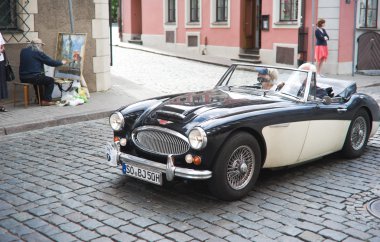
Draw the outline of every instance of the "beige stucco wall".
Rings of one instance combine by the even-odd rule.
[[[110,86],[110,62],[109,39],[108,12],[108,0],[72,0],[74,21],[74,33],[87,33],[87,38],[84,63],[84,70],[83,75],[91,92],[107,90]],[[69,4],[67,0],[34,0],[29,2],[26,6],[27,11],[30,15],[28,19],[28,24],[30,31],[27,35],[28,39],[39,37],[45,42],[44,51],[50,56],[54,58],[56,53],[57,35],[61,32],[70,33]],[[26,44],[27,39],[22,39],[18,41],[6,34],[4,34],[5,39],[9,41],[6,47],[8,55],[14,70],[18,73],[20,51]]]

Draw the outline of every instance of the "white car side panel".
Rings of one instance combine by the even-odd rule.
[[[350,124],[350,120],[315,120],[310,122],[309,128],[306,140],[301,154],[299,158],[298,162],[306,161],[328,154],[341,150],[344,144],[345,140]]]
[[[268,126],[263,128],[262,132],[267,146],[267,155],[266,160],[263,167],[265,168],[274,167],[278,167],[296,163],[301,152],[305,139],[309,125],[310,121],[306,121],[302,122],[297,122],[280,124]]]
[[[370,134],[369,137],[373,137],[376,133],[380,125],[380,122],[373,121],[372,124],[372,129]]]

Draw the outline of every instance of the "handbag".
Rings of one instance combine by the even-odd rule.
[[[8,81],[9,82],[14,80],[15,78],[15,76],[10,64],[9,65],[9,61],[6,56],[5,52],[3,53],[5,60],[5,65],[6,81]]]

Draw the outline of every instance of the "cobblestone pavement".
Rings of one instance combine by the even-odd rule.
[[[160,55],[138,50],[114,47],[114,51],[118,53],[114,58],[114,64],[111,70],[112,76],[124,78],[142,86],[144,88],[148,88],[163,94],[169,94],[181,92],[205,90],[214,87],[228,68],[225,67],[172,57]],[[125,86],[121,82],[117,82],[118,86],[122,92],[124,88],[129,88]]]
[[[204,182],[178,182],[161,187],[123,176],[120,171],[105,164],[104,143],[112,139],[112,133],[105,119],[25,132],[0,138],[0,241],[169,241],[352,241],[380,241],[380,220],[370,216],[366,209],[366,204],[373,199],[380,196],[380,132],[370,141],[367,151],[360,159],[344,160],[336,156],[330,156],[315,162],[294,168],[274,171],[263,171],[254,190],[244,199],[234,202],[224,202],[214,199],[205,188]]]

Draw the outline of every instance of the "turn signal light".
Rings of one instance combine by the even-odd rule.
[[[201,157],[199,156],[194,156],[193,159],[193,163],[196,165],[200,165],[201,163]]]

